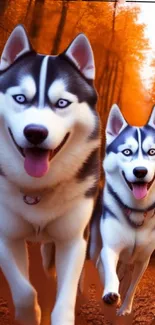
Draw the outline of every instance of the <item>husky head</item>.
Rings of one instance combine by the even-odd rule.
[[[53,174],[54,178],[55,170],[51,166],[55,167],[61,161],[61,170],[63,170],[63,162],[69,165],[68,159],[75,159],[77,162],[83,154],[83,143],[87,143],[96,131],[98,120],[95,111],[95,106],[97,97],[93,82],[95,75],[95,70],[93,54],[89,41],[84,34],[79,34],[65,51],[59,55],[55,56],[42,55],[37,53],[32,49],[25,31],[20,24],[13,31],[8,40],[5,46],[1,57],[0,70],[0,154],[0,163],[3,167],[4,171],[13,181],[22,182],[30,181],[30,178],[36,179],[36,183],[40,179],[45,179],[49,182],[49,175]],[[78,154],[73,151],[78,150]]]
[[[106,155],[104,165],[107,180],[119,197],[127,203],[134,201],[136,204],[145,202],[145,204],[154,202],[155,178],[155,110],[154,108],[148,122],[144,127],[133,127],[128,124],[121,113],[117,105],[113,105],[108,118],[106,130]]]

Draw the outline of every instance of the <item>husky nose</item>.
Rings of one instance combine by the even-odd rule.
[[[147,170],[145,167],[137,167],[133,169],[133,174],[138,178],[144,178],[146,175],[148,171]]]
[[[24,129],[24,134],[26,138],[30,143],[34,145],[38,145],[42,143],[47,137],[48,135],[48,131],[44,126],[35,124],[29,124],[31,125],[27,125]]]

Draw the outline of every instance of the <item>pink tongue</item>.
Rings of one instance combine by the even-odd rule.
[[[35,177],[40,177],[44,176],[47,172],[49,168],[49,159],[50,151],[48,150],[44,150],[37,148],[30,149],[30,148],[24,150],[25,158],[24,167],[26,171],[30,176]]]
[[[139,200],[139,199],[143,199],[147,194],[147,184],[142,184],[136,185],[138,184],[132,184],[133,192],[134,197]]]

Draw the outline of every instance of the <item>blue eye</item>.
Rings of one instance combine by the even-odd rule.
[[[68,107],[71,103],[71,102],[65,99],[59,99],[55,105],[56,108],[64,108]]]
[[[155,149],[151,149],[148,151],[148,155],[153,156],[155,155]]]
[[[126,156],[130,156],[134,153],[129,149],[126,149],[122,151],[122,154]]]
[[[27,102],[27,100],[25,96],[21,94],[17,94],[19,95],[14,95],[12,96],[15,101],[19,104],[26,104]]]

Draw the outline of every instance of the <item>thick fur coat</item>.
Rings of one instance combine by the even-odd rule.
[[[86,244],[84,232],[91,218],[98,189],[98,183],[100,175],[99,161],[100,131],[99,119],[95,109],[97,97],[93,82],[95,75],[95,70],[93,54],[89,41],[84,34],[78,35],[64,52],[57,56],[51,56],[38,54],[33,50],[23,27],[19,25],[14,29],[7,42],[1,57],[0,72],[0,265],[10,287],[15,308],[15,317],[22,325],[39,325],[41,321],[41,312],[37,300],[37,294],[29,281],[26,240],[33,241],[38,241],[42,243],[41,250],[44,268],[48,268],[51,262],[53,242],[56,248],[56,266],[58,283],[56,303],[51,316],[51,325],[74,325],[74,310],[78,283],[85,258]]]

